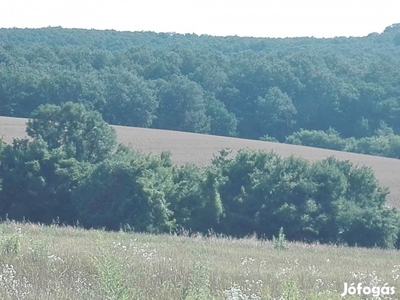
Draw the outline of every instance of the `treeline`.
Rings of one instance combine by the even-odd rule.
[[[331,149],[335,150],[382,156],[396,158],[400,158],[400,136],[394,134],[393,130],[383,125],[382,129],[378,130],[376,135],[369,137],[364,137],[359,139],[351,138],[342,138],[337,131],[331,128],[325,132],[326,131],[308,130],[301,130],[287,137],[286,138],[285,143]],[[268,137],[264,137],[265,140],[272,140]]]
[[[177,130],[258,139],[265,137],[281,142],[289,141],[309,145],[317,144],[352,151],[394,157],[400,157],[399,148],[390,146],[383,149],[374,146],[382,139],[389,140],[381,132],[390,132],[390,139],[398,140],[400,131],[400,25],[396,24],[386,28],[382,34],[374,33],[362,38],[349,38],[339,37],[330,39],[300,38],[279,39],[199,36],[191,34],[101,31],[54,28],[32,29],[0,29],[0,114],[7,116],[29,117],[40,104],[60,104],[67,101],[81,103],[87,108],[99,111],[105,120],[110,124]],[[338,144],[320,143],[319,133],[331,136],[331,128],[342,141]]]
[[[188,164],[183,166],[174,165],[168,152],[158,156],[136,152],[117,144],[115,130],[103,121],[99,113],[86,110],[83,105],[69,102],[60,106],[44,105],[35,110],[27,125],[27,130],[30,140],[15,140],[10,146],[0,142],[0,217],[50,224],[55,220],[68,224],[80,224],[87,228],[105,228],[109,230],[118,230],[125,227],[136,231],[157,233],[178,231],[183,228],[196,232],[215,232],[240,237],[255,233],[258,237],[271,239],[283,227],[288,240],[354,245],[370,247],[399,247],[400,217],[398,211],[384,206],[388,191],[380,187],[370,168],[356,168],[350,163],[330,158],[314,163],[295,157],[283,158],[274,153],[243,150],[231,157],[226,149],[214,158],[209,166],[203,167]]]

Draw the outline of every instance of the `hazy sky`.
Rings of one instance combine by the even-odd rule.
[[[0,0],[0,28],[16,27],[21,28],[35,28],[51,26],[61,26],[67,28],[109,29],[133,31],[147,31],[225,35],[268,37],[283,37],[306,36],[324,37],[343,36],[364,36],[372,32],[382,32],[384,28],[395,23],[400,23],[400,0],[243,0],[101,0]]]

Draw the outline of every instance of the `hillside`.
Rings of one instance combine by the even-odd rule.
[[[302,157],[312,161],[319,160],[330,156],[334,156],[341,160],[349,160],[354,164],[360,166],[364,165],[371,167],[382,186],[389,188],[390,194],[388,198],[389,205],[400,208],[400,180],[398,176],[400,173],[400,160],[374,156],[351,153],[293,145],[235,138],[208,135],[173,131],[119,126],[114,126],[117,132],[119,142],[137,150],[159,154],[163,151],[171,151],[173,161],[180,164],[191,163],[204,165],[209,163],[214,154],[224,148],[229,148],[235,152],[242,148],[247,148],[256,150],[261,149],[268,151],[274,151],[282,156],[288,156],[293,155]],[[0,117],[0,135],[6,142],[11,142],[13,138],[21,138],[26,137],[25,130],[25,124],[27,119],[20,118]]]

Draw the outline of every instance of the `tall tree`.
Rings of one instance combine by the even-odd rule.
[[[117,145],[115,130],[103,120],[100,114],[94,111],[89,111],[81,104],[68,102],[59,106],[47,104],[48,105],[42,105],[32,113],[32,118],[28,121],[26,130],[28,135],[35,139],[43,139],[46,143],[49,150],[61,148],[65,151],[68,157],[74,158],[79,161],[84,161],[92,163],[96,163],[105,159],[110,155]]]
[[[133,153],[122,147],[113,157],[97,164],[91,173],[74,192],[73,200],[77,209],[80,223],[87,227],[104,227],[110,230],[119,230],[121,226],[128,225],[136,231],[159,232],[168,232],[174,227],[174,221],[166,199],[167,192],[172,184],[172,173],[169,165],[164,162],[162,158],[137,153]]]
[[[161,128],[182,131],[205,133],[209,132],[210,128],[210,121],[206,114],[205,102],[202,88],[197,84],[182,76],[172,76],[169,82],[162,80],[158,81],[157,86],[157,97],[159,101],[159,106],[157,112],[157,118],[155,122],[156,127]]]
[[[49,149],[47,143],[40,138],[42,137],[37,137],[33,141],[25,140],[14,140],[13,145],[7,145],[1,153],[0,174],[1,181],[0,196],[0,213],[1,217],[7,216],[12,219],[22,220],[24,218],[33,222],[38,222],[49,223],[58,218],[63,222],[71,223],[77,220],[76,212],[70,200],[71,193],[78,185],[81,179],[85,177],[91,165],[87,163],[81,163],[73,158],[69,158],[61,148]]]
[[[281,141],[283,141],[287,135],[291,132],[295,125],[295,116],[297,112],[295,107],[292,102],[291,98],[287,94],[282,92],[278,87],[271,87],[264,97],[258,97],[255,116],[259,130],[260,137],[267,134],[268,135],[276,138]]]
[[[144,127],[150,127],[155,119],[155,113],[158,105],[154,90],[154,88],[149,81],[145,81],[144,79],[133,72],[114,70],[114,73],[107,69],[107,74],[104,75],[103,80],[105,82],[107,93],[107,102],[105,106],[103,114],[105,119],[112,124],[117,125]]]

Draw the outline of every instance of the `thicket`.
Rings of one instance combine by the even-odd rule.
[[[394,134],[393,130],[383,125],[381,129],[377,130],[374,136],[359,138],[361,139],[349,138],[342,138],[337,131],[331,128],[327,131],[307,130],[301,130],[287,137],[285,143],[332,149],[335,150],[382,156],[400,159],[400,136]]]
[[[189,164],[181,166],[175,165],[167,152],[158,156],[136,152],[117,144],[114,129],[104,122],[99,112],[87,111],[83,105],[69,102],[60,106],[44,105],[35,110],[27,125],[27,132],[31,139],[15,140],[10,146],[0,142],[0,214],[2,218],[48,223],[55,220],[69,224],[80,224],[87,228],[105,228],[109,230],[118,230],[122,228],[143,232],[174,232],[184,229],[206,233],[210,230],[219,233],[240,237],[255,233],[258,237],[271,239],[283,228],[287,240],[367,246],[392,247],[396,246],[400,225],[398,211],[384,206],[388,191],[380,187],[371,169],[365,167],[357,168],[350,163],[330,158],[314,163],[295,157],[284,158],[272,152],[242,150],[232,157],[227,150],[222,150],[206,168]]]
[[[28,117],[41,104],[59,104],[69,101],[82,104],[88,109],[98,110],[109,124],[169,129],[256,139],[265,138],[282,142],[287,141],[330,148],[399,158],[400,110],[400,49],[398,41],[400,34],[399,23],[386,28],[384,32],[357,38],[338,37],[329,39],[301,38],[274,39],[266,38],[214,37],[205,35],[141,32],[122,32],[53,28],[31,29],[0,29],[0,114],[7,116]],[[391,130],[389,135],[376,133],[383,128]]]

